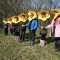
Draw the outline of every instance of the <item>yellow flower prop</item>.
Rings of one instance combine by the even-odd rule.
[[[37,17],[37,16],[36,12],[30,10],[28,13],[29,17],[28,16],[28,20],[30,20],[30,21]],[[29,16],[32,15],[32,17]]]
[[[60,17],[60,13],[59,13],[55,15],[53,19],[55,20],[57,17]]]
[[[8,22],[8,18],[4,18],[3,21],[6,25]]]
[[[26,22],[26,21],[28,18],[27,14],[23,13],[22,12],[19,16],[18,14],[19,21]]]
[[[60,11],[59,9],[51,9],[52,14],[55,14],[55,12],[59,13]]]
[[[45,10],[40,10],[42,11],[38,12],[38,19],[42,19],[40,20],[45,21],[49,18],[50,18],[50,14],[49,11]],[[45,15],[45,17],[42,17],[42,15]]]
[[[11,24],[12,22],[12,18],[8,18],[8,23]]]
[[[20,22],[18,16],[13,16],[12,18],[12,22],[15,23],[15,24]]]

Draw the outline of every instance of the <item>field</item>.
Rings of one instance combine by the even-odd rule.
[[[10,34],[10,32],[8,36],[4,36],[4,30],[0,28],[0,60],[60,60],[60,52],[56,52],[54,48],[54,42],[53,38],[52,38],[48,36],[49,34],[49,30],[48,32],[46,44],[44,47],[40,47],[39,44],[40,37],[39,33],[39,29],[37,30],[36,35],[35,43],[32,47],[28,42],[29,38],[28,40],[28,31],[29,33],[28,29],[26,30],[25,41],[21,43],[21,42],[13,40],[13,39]]]

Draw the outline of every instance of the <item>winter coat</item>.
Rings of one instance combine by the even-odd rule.
[[[31,21],[27,21],[29,22],[26,24],[26,28],[27,27],[31,30],[36,30],[38,26],[38,20],[36,18]]]
[[[55,28],[55,33],[54,37],[60,37],[60,21],[59,18]],[[51,24],[50,24],[46,27],[51,29],[50,32],[50,37],[52,32],[53,34],[54,29],[53,28],[54,24],[54,20],[52,20]]]

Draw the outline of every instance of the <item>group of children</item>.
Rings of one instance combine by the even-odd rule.
[[[50,28],[51,30],[50,35],[55,38],[55,47],[58,52],[60,49],[60,20],[59,22],[60,18],[60,10],[56,9],[52,9],[51,11],[54,15],[54,17],[51,23],[52,24],[47,25],[49,24],[46,24],[46,21],[47,23],[50,17],[50,15],[49,11],[45,10],[40,10],[42,11],[38,12],[38,18],[37,20],[37,16],[36,12],[30,10],[28,13],[28,15],[24,13],[19,14],[21,15],[10,17],[12,18],[7,18],[3,19],[4,25],[3,23],[5,30],[5,35],[9,34],[8,33],[8,29],[10,29],[10,31],[15,41],[16,40],[20,40],[20,42],[23,42],[25,38],[24,39],[25,35],[26,27],[28,27],[29,31],[29,43],[32,45],[34,45],[35,41],[35,34],[38,26],[40,29],[40,36],[41,34],[40,44],[38,45],[43,46],[44,46],[46,41],[47,29]],[[28,16],[29,16],[29,17],[28,18]],[[38,19],[39,19],[39,20],[38,21]],[[6,26],[5,27],[5,25],[6,25]]]
[[[11,32],[12,30],[12,35],[15,41],[16,40],[20,40],[20,42],[23,42],[24,40],[26,28],[27,26],[29,30],[29,42],[32,46],[34,43],[35,37],[35,33],[38,26],[38,20],[36,18],[37,15],[36,14],[34,11],[29,11],[28,13],[29,17],[26,15],[28,14],[22,13],[20,15],[11,17],[12,18],[5,18],[3,21],[5,25],[4,26],[7,24],[8,24],[8,27],[7,28],[9,29],[9,25],[13,26],[10,28]],[[29,20],[28,21],[28,19],[29,19]],[[12,21],[12,22],[11,23],[11,21]]]

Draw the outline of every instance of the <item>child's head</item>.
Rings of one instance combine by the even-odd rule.
[[[42,14],[42,18],[45,18],[46,17],[46,13],[44,11]]]
[[[9,19],[10,23],[12,20],[13,19]]]
[[[3,20],[6,22],[9,20],[5,19]]]
[[[31,18],[35,15],[32,13],[28,16]]]
[[[26,18],[25,17],[25,15],[22,15],[22,19]]]
[[[18,21],[18,17],[16,17],[14,18],[17,23]]]
[[[54,15],[57,15],[59,13],[56,11],[54,11]]]
[[[57,19],[59,24],[60,24],[60,15]]]
[[[60,14],[57,16],[56,17],[54,20],[57,20],[55,19],[60,20]]]
[[[59,16],[55,19],[58,19],[60,22],[60,16]]]

